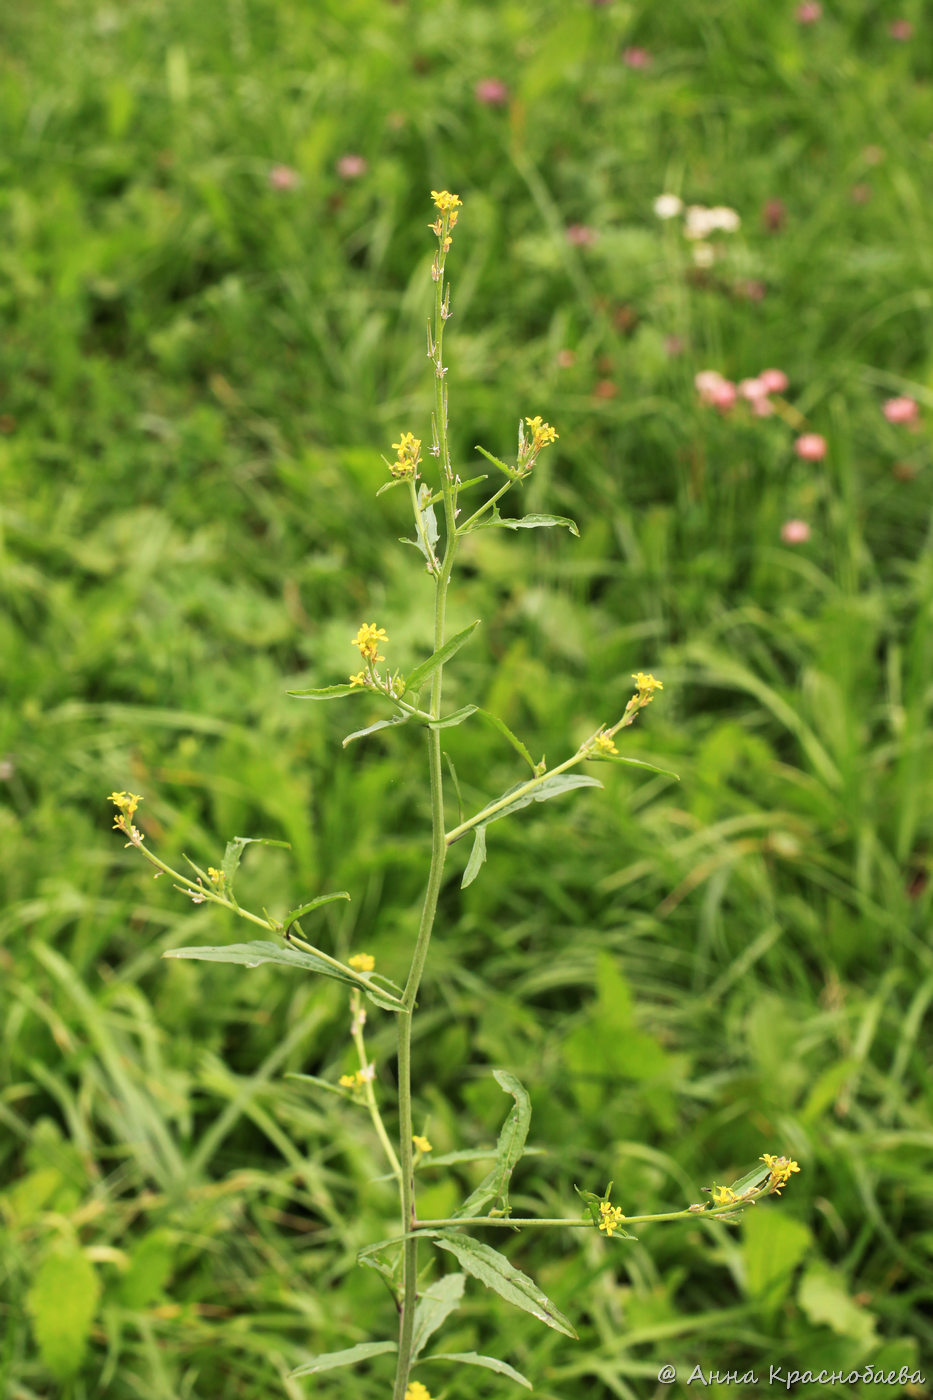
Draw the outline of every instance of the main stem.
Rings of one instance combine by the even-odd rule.
[[[401,1196],[402,1234],[407,1235],[414,1230],[416,1222],[412,1140],[411,1061],[412,1018],[433,930],[447,850],[444,822],[442,759],[440,731],[427,728],[432,822],[432,849],[430,869],[415,948],[403,996],[403,1009],[398,1015],[399,1160],[401,1169]],[[447,410],[442,357],[442,346],[445,318],[442,313],[444,252],[441,246],[435,289],[434,341],[435,345],[435,424],[446,522],[444,559],[435,580],[434,650],[438,650],[444,643],[447,592],[457,545],[454,491],[447,437]],[[405,1239],[403,1247],[403,1270],[398,1355],[393,1400],[403,1400],[409,1379],[415,1310],[417,1305],[418,1240],[414,1237]],[[432,678],[430,713],[433,718],[440,718],[444,667],[438,667]]]

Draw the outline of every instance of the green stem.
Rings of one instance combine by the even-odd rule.
[[[401,1167],[388,1135],[379,1110],[371,1080],[364,1079],[364,1096],[374,1127],[385,1152],[391,1169],[397,1179],[401,1181]],[[359,1058],[361,1071],[365,1071],[368,1063],[362,1026],[363,1019],[362,999],[358,991],[354,991],[351,995],[352,1036]]]
[[[491,804],[446,834],[445,840],[448,846],[462,837],[466,832],[489,819],[538,787],[544,782],[580,763],[588,756],[585,751],[587,746],[583,745],[580,750],[558,766],[530,780],[504,797]]]
[[[410,1372],[415,1309],[417,1305],[418,1241],[414,1227],[416,1218],[412,1136],[411,1047],[413,1013],[427,957],[443,875],[447,846],[444,833],[443,781],[440,731],[427,729],[432,821],[432,856],[419,928],[398,1022],[399,1160],[400,1164],[403,1247],[403,1275],[398,1354],[393,1400],[403,1400]],[[445,511],[445,552],[440,570],[435,576],[434,650],[440,649],[444,642],[447,592],[457,547],[455,491],[447,435],[447,408],[442,369],[444,238],[438,258],[439,272],[435,285],[434,343],[435,347],[435,401],[434,416]],[[430,714],[435,720],[441,713],[443,669],[441,665],[432,675]],[[446,216],[442,227],[447,232]]]
[[[415,1221],[414,1230],[424,1230],[451,1227],[483,1227],[520,1229],[533,1228],[596,1228],[591,1219],[570,1218],[461,1217]],[[750,1204],[750,1199],[727,1206],[700,1212],[687,1209],[659,1214],[623,1217],[622,1227],[641,1224],[689,1219],[718,1219],[740,1211]]]
[[[477,520],[488,510],[492,508],[496,503],[510,488],[515,483],[508,481],[456,530],[458,535],[466,534]]]

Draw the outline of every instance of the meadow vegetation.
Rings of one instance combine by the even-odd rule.
[[[352,893],[316,914],[314,942],[343,962],[362,949],[403,982],[422,897],[430,828],[421,734],[408,727],[341,749],[348,716],[286,696],[358,669],[351,640],[364,619],[380,619],[403,671],[431,653],[430,578],[395,537],[410,532],[403,491],[379,496],[391,443],[408,428],[429,439],[430,189],[458,190],[464,202],[448,345],[453,463],[464,477],[486,469],[474,445],[508,456],[519,415],[543,415],[561,432],[524,486],[520,509],[572,516],[582,529],[470,535],[449,601],[451,632],[484,618],[449,674],[448,703],[477,700],[553,761],[621,712],[640,669],[662,678],[665,694],[625,737],[628,752],[681,778],[614,770],[604,791],[568,797],[492,827],[483,875],[461,893],[468,842],[453,847],[414,1030],[415,1125],[439,1154],[488,1146],[503,1115],[502,1068],[526,1084],[534,1104],[529,1155],[512,1180],[515,1212],[579,1212],[573,1185],[612,1192],[626,1216],[679,1209],[769,1152],[789,1152],[802,1166],[784,1200],[747,1211],[738,1229],[698,1219],[641,1230],[637,1243],[584,1230],[499,1242],[575,1323],[579,1344],[472,1288],[444,1349],[504,1354],[547,1400],[665,1395],[660,1372],[929,1371],[933,1354],[930,1076],[933,618],[931,249],[926,202],[933,165],[933,55],[922,5],[693,3],[424,0],[143,0],[126,6],[43,0],[0,13],[0,294],[5,332],[0,350],[0,872],[0,1389],[13,1400],[247,1400],[389,1393],[383,1357],[352,1373],[289,1380],[307,1358],[393,1331],[391,1300],[358,1251],[398,1231],[396,1195],[365,1112],[288,1074],[338,1080],[357,1069],[344,987],[278,970],[161,960],[168,949],[241,939],[234,916],[183,899],[111,835],[110,790],[143,793],[137,822],[165,860],[217,866],[234,834],[290,843],[246,849],[237,895],[276,916],[333,889]],[[443,734],[471,813],[521,777],[514,750],[469,721]],[[420,1215],[448,1217],[487,1168],[423,1164]],[[439,1372],[430,1394],[448,1400],[519,1393],[503,1377],[466,1368]],[[395,1028],[374,1010],[366,1034],[381,1079],[391,1085]],[[770,394],[735,387],[769,368],[787,376]]]

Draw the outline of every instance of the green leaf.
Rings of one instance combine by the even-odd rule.
[[[327,1371],[354,1364],[378,1355],[397,1351],[397,1344],[394,1340],[385,1342],[362,1343],[348,1349],[321,1355],[290,1372],[288,1378],[295,1378]]]
[[[412,1344],[413,1357],[417,1357],[430,1337],[459,1305],[463,1295],[466,1276],[462,1273],[451,1273],[432,1284],[425,1291],[416,1308]]]
[[[428,727],[436,730],[459,725],[477,711],[477,706],[468,704],[446,716],[428,722]]]
[[[590,786],[603,787],[602,783],[597,779],[583,775],[567,773],[547,777],[533,787],[474,827],[475,836],[473,849],[462,878],[461,888],[466,888],[476,877],[486,857],[485,827],[492,822],[513,814],[533,802],[543,802],[579,787]],[[514,786],[504,794],[504,798],[529,786],[524,782]]]
[[[873,1314],[859,1305],[850,1297],[842,1275],[821,1261],[814,1261],[803,1276],[797,1294],[797,1302],[811,1323],[827,1325],[836,1334],[859,1342],[866,1346],[876,1341],[876,1320]]]
[[[349,892],[344,891],[337,892],[317,897],[305,905],[289,910],[282,925],[282,932],[286,933],[293,923],[304,915],[321,906],[340,899],[350,900]]]
[[[268,838],[253,838],[235,837],[227,843],[222,864],[222,870],[225,878],[224,885],[226,894],[231,895],[242,854],[246,846],[250,844],[259,844],[290,849],[290,842]]]
[[[337,1085],[316,1076],[298,1072],[289,1072],[283,1075],[283,1079],[309,1082],[321,1089],[342,1098],[347,1098],[347,1091]]]
[[[488,474],[482,474],[457,484],[456,489],[458,494],[465,491],[482,482],[488,480]],[[444,495],[443,491],[438,491],[433,494],[425,504],[434,505],[439,503],[444,499]]]
[[[487,460],[498,468],[511,480],[520,480],[520,474],[513,468],[496,458],[480,445],[475,445],[475,449]]]
[[[479,624],[478,619],[449,640],[414,670],[405,680],[405,690],[416,690],[423,681],[456,653],[465,643]]]
[[[174,1237],[168,1230],[156,1229],[145,1235],[132,1253],[129,1268],[119,1281],[119,1299],[126,1306],[135,1310],[147,1308],[163,1298],[165,1286],[172,1274],[176,1245]]]
[[[452,1253],[467,1272],[495,1291],[509,1303],[529,1313],[550,1327],[574,1339],[579,1339],[571,1323],[556,1307],[530,1278],[512,1265],[507,1258],[489,1246],[469,1236],[438,1232],[434,1240],[436,1246]]]
[[[780,1302],[788,1291],[793,1271],[809,1248],[812,1238],[810,1231],[804,1224],[779,1209],[762,1206],[746,1213],[744,1220],[741,1246],[744,1264],[746,1290],[752,1297],[765,1300],[773,1306]]]
[[[478,708],[477,713],[499,732],[528,763],[534,774],[536,766],[527,748],[524,744],[499,717],[484,709]]]
[[[594,754],[590,761],[596,761],[625,764],[648,770],[671,778],[680,782],[679,775],[672,771],[644,761],[618,754]]]
[[[315,688],[303,690],[290,690],[286,692],[289,696],[300,698],[307,698],[313,700],[327,700],[339,698],[352,694],[364,694],[366,687],[344,683],[321,688]]]
[[[59,1248],[47,1255],[40,1267],[26,1296],[26,1306],[32,1318],[33,1331],[42,1361],[55,1378],[63,1381],[81,1368],[100,1293],[100,1281],[85,1253],[76,1244]]]
[[[422,1358],[422,1363],[436,1361],[451,1361],[463,1364],[468,1364],[482,1367],[506,1376],[529,1390],[533,1389],[531,1382],[519,1372],[508,1364],[498,1359],[473,1352],[466,1353],[441,1353]]]
[[[509,1210],[508,1189],[513,1169],[523,1154],[531,1117],[531,1106],[529,1096],[520,1082],[508,1072],[496,1070],[493,1076],[502,1089],[513,1096],[515,1103],[510,1111],[500,1132],[496,1152],[496,1164],[468,1199],[452,1214],[454,1218],[476,1218],[489,1202],[498,1201],[501,1212],[508,1216]]]
[[[486,1161],[497,1156],[497,1150],[494,1146],[483,1149],[476,1149],[460,1150],[437,1155],[433,1153],[423,1159],[419,1165],[419,1171],[432,1167],[468,1162]],[[545,1149],[525,1146],[523,1156],[539,1156],[546,1155]]]
[[[498,527],[513,529],[523,529],[562,526],[568,528],[573,535],[579,538],[580,532],[575,521],[567,517],[545,514],[530,514],[523,517],[513,518],[503,517],[495,510],[493,517],[484,521],[478,521],[473,528],[478,529]]]
[[[486,859],[486,844],[485,825],[478,825],[474,831],[474,844],[461,881],[461,888],[465,889],[474,881]]]
[[[353,732],[344,738],[342,742],[342,747],[346,748],[351,742],[386,728],[399,726],[408,722],[409,716],[398,714],[386,720],[380,720],[362,729]]]
[[[345,976],[337,967],[311,954],[285,944],[281,945],[270,941],[257,940],[246,944],[233,944],[221,946],[189,947],[167,950],[162,957],[237,964],[248,967],[255,967],[267,963],[314,972],[354,986],[363,985],[362,979],[358,979],[348,971]]]

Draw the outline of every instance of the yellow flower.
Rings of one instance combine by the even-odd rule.
[[[621,1228],[621,1223],[625,1218],[620,1208],[613,1206],[607,1201],[601,1201],[599,1208],[600,1220],[598,1226],[600,1230],[605,1231],[606,1235],[611,1238],[614,1230]]]
[[[432,1400],[430,1393],[422,1383],[416,1380],[409,1383],[405,1393],[404,1400]]]
[[[378,654],[378,647],[382,641],[388,640],[386,630],[378,627],[375,623],[363,623],[360,628],[355,638],[352,639],[352,644],[358,647],[362,658],[372,663],[386,659]]]
[[[216,885],[222,886],[226,882],[226,877],[223,870],[210,866],[208,868],[208,875],[211,881]]]
[[[423,1154],[433,1151],[432,1143],[424,1136],[415,1134],[412,1138],[413,1143],[418,1151]]]
[[[555,429],[539,416],[533,418],[526,417],[525,421],[527,426],[531,429],[533,441],[531,450],[536,454],[543,447],[553,443],[559,436]]]
[[[121,816],[130,822],[142,798],[138,795],[126,792],[112,792],[107,800],[115,804],[119,809]],[[119,822],[119,817],[115,821],[116,826]]]
[[[351,675],[350,674],[349,681],[352,686],[365,686],[369,679],[364,671],[359,672]]]
[[[390,472],[397,479],[413,477],[416,473],[420,458],[421,440],[415,438],[411,431],[401,434],[400,441],[392,445],[397,454],[397,462],[390,464]]]
[[[348,960],[348,965],[355,970],[361,972],[368,972],[373,970],[375,965],[375,961],[373,956],[365,953],[361,953],[351,956]]]
[[[714,1185],[711,1192],[714,1206],[725,1206],[733,1203],[738,1199],[733,1191],[727,1187],[718,1187]]]
[[[593,746],[596,752],[606,754],[617,754],[618,750],[611,736],[605,732],[601,732],[594,737]]]
[[[462,206],[462,202],[458,196],[445,190],[441,191],[431,190],[432,199],[436,207],[443,213],[452,212]]]
[[[360,1088],[362,1081],[361,1076],[358,1072],[352,1075],[348,1074],[341,1075],[338,1082],[341,1087],[352,1089]]]
[[[771,1174],[768,1184],[768,1191],[780,1195],[782,1186],[787,1184],[792,1174],[801,1171],[798,1163],[785,1157],[776,1157],[770,1154],[764,1154],[760,1159],[769,1169]]]
[[[663,683],[657,680],[649,673],[638,672],[633,674],[632,678],[636,681],[636,686],[640,696],[643,695],[651,696],[654,691],[663,689]]]

